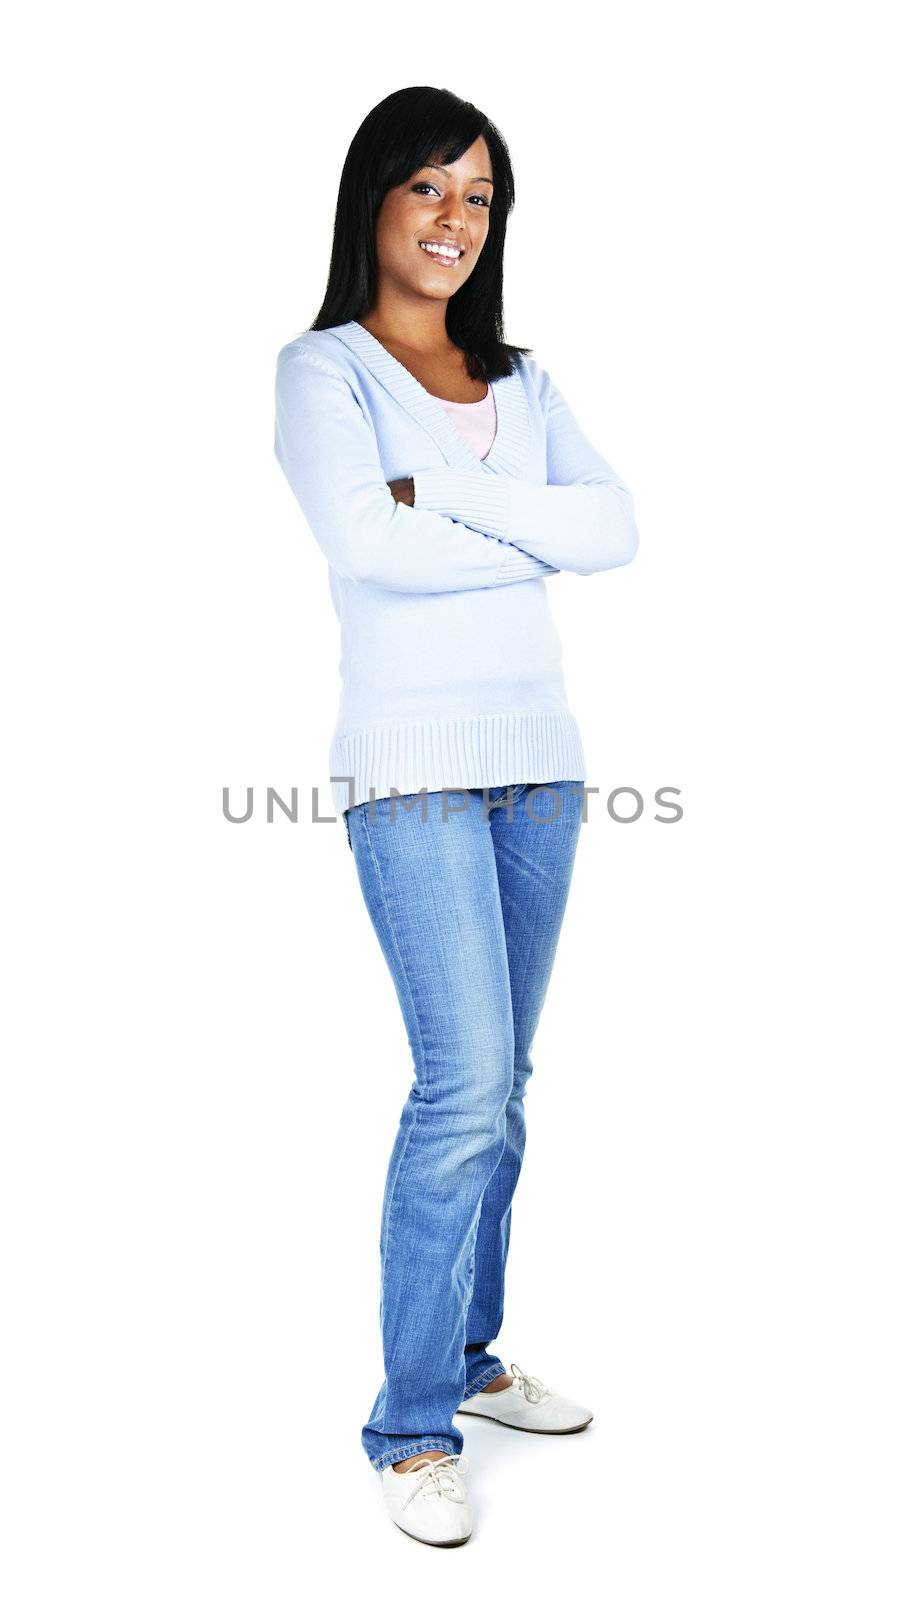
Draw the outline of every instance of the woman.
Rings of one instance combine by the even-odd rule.
[[[385,1376],[361,1436],[394,1522],[424,1543],[461,1544],[473,1527],[457,1415],[478,1414],[531,1432],[568,1433],[587,1426],[592,1413],[488,1350],[500,1331],[512,1199],[525,1147],[523,1097],[532,1068],[530,1052],[558,942],[580,829],[585,765],[578,728],[566,700],[559,641],[548,610],[545,579],[563,570],[583,576],[631,561],[638,543],[630,492],[583,435],[556,386],[525,349],[503,342],[502,251],[514,193],[509,155],[499,132],[477,108],[444,90],[417,86],[390,95],[367,116],[351,144],[341,178],[328,289],[314,325],[278,352],[276,454],[315,538],[327,557],[332,598],[341,621],[342,697],[331,750],[331,780],[367,906],[396,988],[416,1069],[389,1165],[381,1215],[381,1315]]]

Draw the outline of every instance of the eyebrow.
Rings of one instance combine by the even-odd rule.
[[[448,168],[434,164],[426,163],[423,167],[440,171],[448,175]],[[479,183],[487,183],[494,187],[493,181],[489,178],[485,177],[480,177],[469,180],[472,182]]]

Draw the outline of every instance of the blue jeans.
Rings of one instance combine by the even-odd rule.
[[[380,1314],[385,1378],[360,1437],[375,1470],[426,1450],[461,1451],[464,1437],[452,1419],[462,1401],[505,1371],[502,1361],[487,1349],[501,1329],[512,1198],[521,1167],[525,1141],[524,1095],[532,1069],[530,1054],[558,943],[582,820],[582,781],[445,791],[432,792],[425,795],[362,802],[343,816],[365,902],[398,994],[414,1063],[414,1079],[402,1112],[387,1174],[380,1232]]]

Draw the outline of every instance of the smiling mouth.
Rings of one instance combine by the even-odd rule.
[[[453,266],[465,252],[462,248],[454,245],[445,244],[439,244],[429,241],[424,242],[419,241],[419,248],[436,262],[443,266]]]

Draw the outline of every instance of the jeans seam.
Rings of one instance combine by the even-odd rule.
[[[464,1307],[464,1313],[466,1321],[474,1293],[476,1276],[476,1248],[484,1196],[486,1192],[485,1187],[477,1208],[473,1231],[474,1235],[469,1260],[469,1282],[466,1292]],[[487,1188],[492,1179],[492,1173],[486,1184]]]
[[[412,989],[401,953],[401,949],[390,912],[386,889],[374,849],[371,843],[367,817],[363,805],[360,812],[360,819],[369,855],[378,883],[383,901],[385,917],[405,987],[411,1003],[410,1009],[412,1014],[419,1056],[423,1059],[423,1047],[416,1006],[413,1001]],[[412,1136],[417,1125],[419,1107],[417,1101],[413,1107],[413,1112],[404,1144],[398,1160],[391,1190],[386,1203],[386,1214],[382,1271],[382,1283],[386,1282],[391,1238],[393,1206],[402,1168]],[[415,1061],[415,1077],[418,1078],[418,1065]]]
[[[474,1385],[466,1386],[463,1398],[468,1398],[477,1393],[497,1376],[504,1374],[506,1370],[501,1362],[495,1362],[485,1373],[481,1373]]]
[[[442,1438],[424,1439],[410,1446],[398,1446],[371,1459],[371,1465],[376,1468],[381,1461],[386,1465],[430,1449],[444,1449],[449,1446],[447,1453],[453,1454],[457,1453],[454,1449],[452,1440],[445,1436]]]

